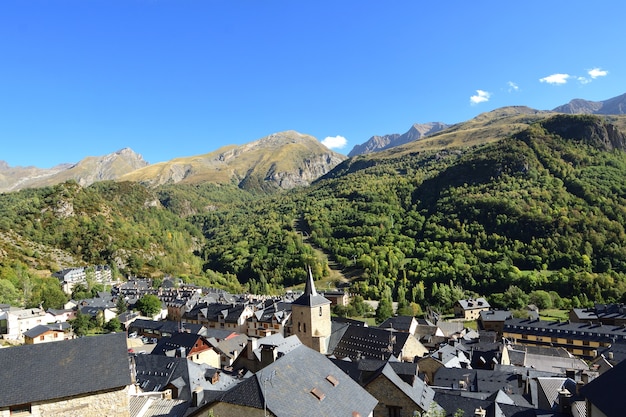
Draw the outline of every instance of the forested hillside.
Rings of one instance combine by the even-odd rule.
[[[557,116],[534,125],[512,137],[490,144],[468,148],[405,154],[398,158],[347,161],[334,171],[331,178],[321,180],[311,187],[273,201],[271,206],[244,208],[207,222],[205,229],[211,243],[205,254],[211,268],[233,263],[242,265],[229,271],[263,277],[255,266],[250,228],[257,229],[259,218],[276,229],[263,238],[271,252],[271,239],[291,238],[291,250],[299,250],[290,223],[297,220],[311,240],[331,254],[345,268],[355,267],[364,272],[353,288],[367,297],[378,298],[390,294],[402,303],[414,302],[448,308],[456,297],[473,293],[489,295],[496,305],[516,305],[528,300],[526,294],[532,294],[540,304],[578,305],[593,301],[620,301],[626,289],[626,256],[624,226],[624,201],[626,190],[626,163],[623,134],[595,116]],[[269,282],[283,283],[280,278]]]
[[[53,270],[61,265],[52,253],[32,248],[52,248],[87,264],[108,263],[126,273],[155,276],[174,274],[204,285],[218,285],[234,291],[276,292],[303,281],[307,265],[311,265],[317,278],[328,274],[328,265],[314,248],[320,248],[353,278],[352,289],[368,298],[395,298],[403,308],[411,303],[448,310],[456,298],[472,295],[486,295],[495,306],[518,307],[528,301],[544,306],[568,307],[595,302],[625,301],[626,285],[626,158],[624,133],[597,116],[558,116],[541,119],[507,138],[473,146],[402,152],[350,159],[311,186],[269,195],[249,193],[231,185],[167,185],[151,190],[139,184],[102,182],[83,189],[74,183],[47,188],[0,195],[1,283],[9,282],[18,295],[26,293],[15,271]]]

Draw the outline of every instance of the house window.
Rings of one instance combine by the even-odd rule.
[[[388,416],[389,417],[401,417],[401,413],[402,407],[396,406],[387,406]]]
[[[32,411],[31,408],[31,404],[21,404],[23,405],[18,405],[9,407],[9,415],[12,416],[27,416],[31,415]]]
[[[302,323],[298,322],[298,332],[301,332],[302,331],[301,324]]]
[[[39,339],[41,340],[39,341],[41,341],[45,340],[45,336],[43,335],[41,335]]]
[[[306,333],[306,323],[303,323],[303,333]]]
[[[319,315],[320,317],[324,315],[323,314],[322,306],[320,306],[319,309]]]

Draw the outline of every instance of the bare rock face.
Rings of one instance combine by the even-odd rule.
[[[314,137],[293,131],[286,131],[272,134],[258,140],[241,145],[230,145],[207,154],[175,159],[143,168],[121,177],[120,180],[135,181],[151,186],[180,183],[191,184],[207,183],[222,184],[237,184],[240,188],[269,191],[276,189],[288,189],[309,184],[331,170],[347,157],[329,150]]]
[[[420,139],[438,132],[447,128],[448,125],[438,122],[430,122],[432,123],[420,124],[414,124],[405,134],[393,134],[381,136],[374,136],[362,145],[356,145],[348,155],[349,157],[376,152],[405,144]]]
[[[42,169],[34,167],[20,167],[10,168],[5,162],[0,169],[0,192],[15,191],[26,188],[44,187],[61,183],[70,180],[74,180],[82,186],[87,186],[97,181],[117,179],[122,175],[148,165],[140,155],[128,148],[124,148],[116,152],[98,157],[87,157],[75,164],[62,164],[49,169]]]
[[[556,134],[565,139],[583,141],[602,150],[611,150],[615,149],[626,150],[626,135],[613,125],[605,122],[597,116],[563,115],[557,115],[541,123],[544,128],[550,133]]]

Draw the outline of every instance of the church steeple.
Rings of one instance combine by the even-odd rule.
[[[312,273],[310,266],[309,265],[308,270],[307,282],[306,280],[305,285],[305,289],[303,294],[297,299],[292,303],[298,305],[304,305],[312,307],[331,303],[328,299],[318,294],[314,285],[314,281]]]
[[[304,293],[292,303],[291,327],[293,334],[297,335],[301,342],[305,345],[321,353],[325,354],[327,349],[328,341],[331,334],[331,316],[330,301],[321,295],[317,293],[314,283],[313,274],[309,265],[307,279],[305,283]]]
[[[318,295],[316,289],[314,285],[314,281],[312,273],[311,268],[312,267],[308,266],[308,278],[305,284],[305,287],[304,294],[309,296],[314,295],[314,296]]]

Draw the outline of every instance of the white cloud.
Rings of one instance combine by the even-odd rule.
[[[489,99],[491,95],[489,92],[481,90],[476,90],[477,94],[470,97],[470,101],[472,105],[476,104],[489,101]]]
[[[347,144],[347,140],[345,137],[337,135],[338,136],[330,137],[330,136],[321,141],[321,143],[325,146],[330,149],[340,149],[344,148]]]
[[[558,74],[553,74],[546,77],[542,78],[538,81],[543,82],[550,84],[563,84],[567,83],[567,81],[571,76],[568,74],[556,73]]]
[[[520,91],[519,90],[519,86],[515,83],[511,81],[510,81],[507,83],[508,87],[508,92]]]
[[[608,71],[600,69],[601,68],[594,68],[590,70],[589,69],[588,73],[591,78],[594,79],[598,77],[603,77],[607,75],[608,73]]]

